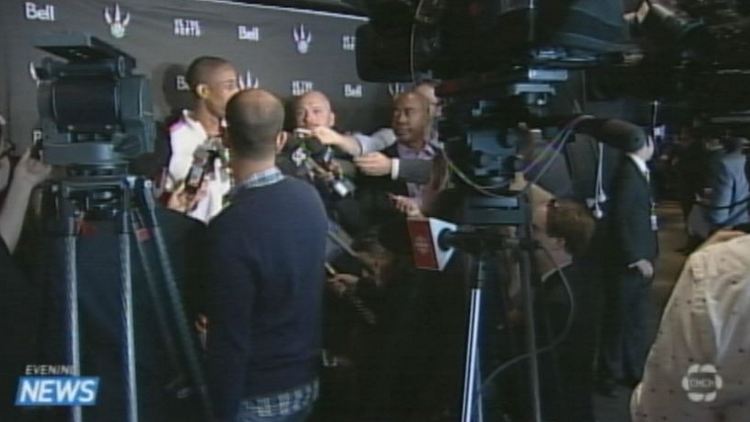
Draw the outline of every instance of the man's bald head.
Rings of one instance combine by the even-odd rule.
[[[295,103],[295,120],[296,126],[300,128],[311,129],[318,127],[324,127],[331,128],[335,123],[335,118],[330,101],[326,95],[319,91],[309,91],[298,98]]]
[[[277,138],[282,131],[284,119],[284,110],[282,102],[275,96],[267,91],[259,89],[253,89],[240,92],[233,96],[227,105],[226,119],[227,123],[227,132],[233,153],[240,158],[251,159],[264,159],[275,155]]]

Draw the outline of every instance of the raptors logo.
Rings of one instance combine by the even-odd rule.
[[[403,84],[397,83],[391,83],[389,84],[388,85],[388,89],[391,96],[394,97],[404,92],[405,89]]]
[[[248,69],[244,75],[239,75],[239,85],[241,89],[253,89],[259,87],[259,80],[257,77],[253,77],[252,73]]]
[[[126,29],[130,21],[130,15],[127,11],[123,16],[119,4],[115,3],[114,10],[114,15],[109,7],[105,7],[104,12],[104,17],[106,22],[110,27],[110,32],[113,37],[118,39],[123,38],[126,34]]]
[[[312,41],[312,34],[308,29],[307,33],[304,26],[305,25],[301,24],[294,28],[293,29],[293,38],[296,46],[297,51],[301,54],[305,54],[308,52],[310,45]]]

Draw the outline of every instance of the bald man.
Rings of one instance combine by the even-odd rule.
[[[318,372],[321,344],[321,314],[327,227],[327,218],[319,195],[311,185],[298,179],[284,177],[275,165],[276,151],[286,138],[282,129],[284,114],[282,103],[269,92],[258,89],[239,92],[228,102],[226,141],[232,153],[231,166],[236,183],[228,205],[209,225],[208,315],[209,325],[207,348],[208,382],[218,421],[261,421],[293,422],[306,420],[318,395]]]

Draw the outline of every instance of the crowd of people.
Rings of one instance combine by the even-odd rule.
[[[240,90],[235,67],[219,57],[198,57],[188,68],[186,79],[195,103],[165,126],[149,177],[156,181],[168,244],[205,372],[213,417],[220,421],[456,421],[461,394],[467,303],[467,273],[472,257],[459,253],[441,274],[415,269],[405,222],[410,218],[461,219],[462,190],[455,186],[437,127],[442,112],[433,81],[425,81],[394,97],[390,126],[369,134],[339,132],[332,104],[323,92],[311,91],[292,99],[294,127],[288,128],[283,99],[263,89]],[[606,215],[596,215],[583,198],[556,197],[541,177],[535,185],[518,174],[515,190],[527,191],[540,345],[555,344],[552,353],[540,355],[543,412],[549,421],[595,421],[591,396],[596,388],[608,395],[617,383],[638,387],[632,406],[639,421],[653,420],[661,401],[650,395],[654,386],[675,374],[654,363],[688,326],[664,327],[647,362],[647,302],[659,255],[657,218],[648,163],[654,154],[653,140],[639,132],[624,149],[613,174]],[[516,251],[493,252],[481,331],[481,373],[486,377],[500,364],[523,353],[524,330]],[[37,285],[22,286],[24,276],[10,257],[19,238],[32,188],[47,178],[51,169],[26,152],[12,170],[5,153],[0,161],[0,201],[0,273],[4,284],[2,311],[7,318],[28,300],[9,291],[41,288]],[[120,384],[118,345],[121,335],[115,303],[122,299],[102,282],[82,295],[83,314],[99,322],[84,325],[86,346],[83,370],[103,378],[97,420],[118,421],[124,417]],[[137,330],[151,333],[140,348],[139,391],[154,395],[144,400],[142,413],[148,421],[200,419],[194,399],[187,405],[164,387],[178,375],[169,367],[146,301],[139,303]],[[707,199],[708,233],[747,222],[747,189],[741,140],[731,139],[715,166],[715,182]],[[483,390],[488,420],[527,418],[531,401],[522,368],[512,368]],[[8,360],[6,373],[17,377],[20,360],[40,359],[45,334],[34,335],[36,351]],[[714,280],[707,258],[693,258],[687,280]],[[672,316],[683,297],[694,294],[695,285],[681,279],[667,311]],[[745,237],[734,234],[728,244],[702,250],[700,257],[719,256],[718,248],[744,248]],[[734,270],[722,279],[736,288],[747,260],[738,251]],[[318,142],[329,156],[323,163],[309,160],[311,142]],[[15,379],[2,379],[3,411],[19,412],[6,406]],[[529,154],[545,143],[520,127]],[[357,188],[342,195],[330,181],[345,178]],[[112,266],[100,262],[80,270],[84,276]],[[106,247],[92,241],[82,247],[94,254]],[[56,307],[41,305],[23,311],[51,313]],[[512,228],[497,227],[497,236],[514,237]],[[42,322],[32,330],[41,333],[53,326]],[[195,168],[205,169],[194,186]],[[40,417],[32,411],[15,417]]]

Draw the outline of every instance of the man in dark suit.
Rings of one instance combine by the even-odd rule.
[[[655,210],[650,188],[649,172],[646,163],[652,157],[654,150],[652,141],[644,136],[635,148],[631,148],[622,161],[616,177],[611,232],[614,242],[611,266],[614,273],[610,284],[606,285],[600,357],[601,386],[605,393],[611,393],[616,379],[633,386],[641,377],[647,350],[646,322],[649,289],[654,273],[654,264],[658,254],[657,225]]]
[[[429,163],[439,154],[439,146],[431,141],[431,119],[428,99],[416,91],[411,91],[398,95],[394,100],[394,109],[392,119],[392,127],[397,141],[383,150],[382,154],[386,157],[396,159],[418,160]],[[373,175],[369,173],[359,181],[362,188],[359,193],[359,199],[369,218],[371,223],[377,224],[390,220],[399,215],[393,205],[390,195],[406,196],[414,199],[420,206],[425,182],[408,182],[395,177],[391,174]]]

